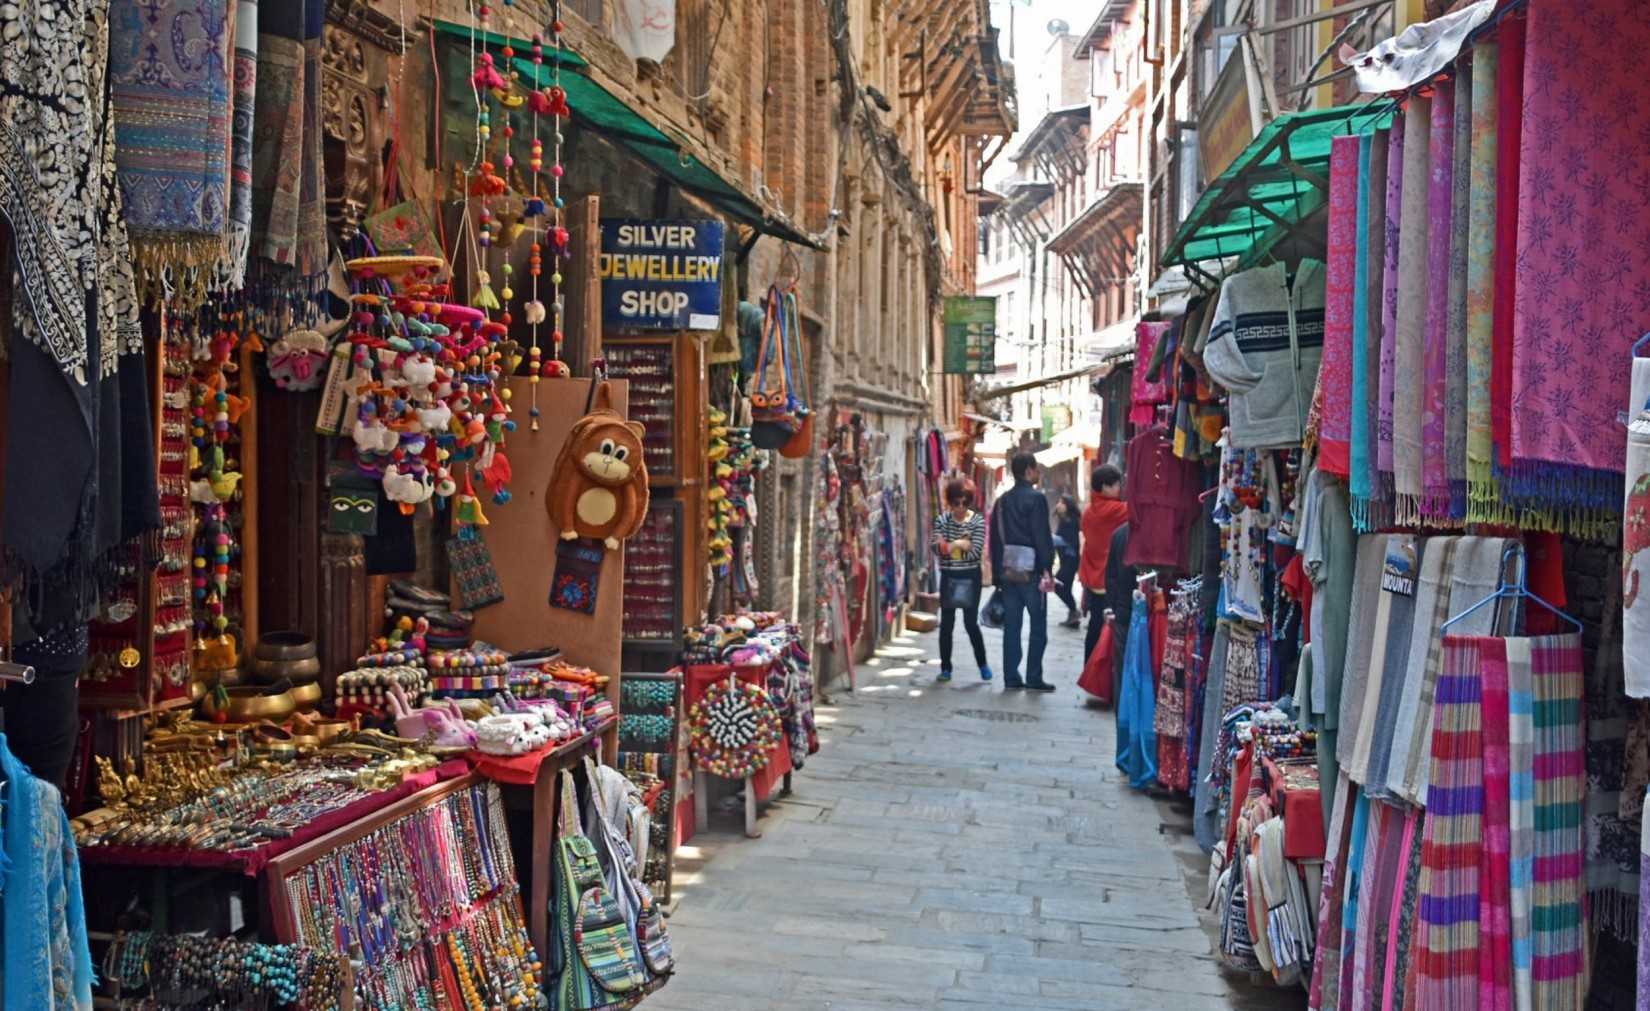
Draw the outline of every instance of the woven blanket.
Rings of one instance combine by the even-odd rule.
[[[1582,706],[1584,680],[1580,637],[1571,635],[1505,640],[1509,665],[1529,663],[1533,695],[1535,827],[1531,913],[1533,995],[1535,1008],[1579,1011],[1584,1007],[1589,984],[1588,927],[1583,820],[1585,796],[1584,741]]]
[[[1315,1011],[1336,1011],[1339,1006],[1339,987],[1342,968],[1341,947],[1343,937],[1342,910],[1346,895],[1347,864],[1350,854],[1355,790],[1341,773],[1334,794],[1333,806],[1328,825],[1317,924],[1317,950],[1309,986],[1309,1007]]]
[[[1343,478],[1350,476],[1353,353],[1358,265],[1360,166],[1361,137],[1349,135],[1334,137],[1331,154],[1324,342],[1316,389],[1321,405],[1318,467]]]
[[[1396,722],[1408,666],[1416,598],[1411,594],[1383,586],[1377,613],[1374,646],[1370,656],[1362,718],[1365,722],[1347,771],[1353,780],[1366,785],[1373,796],[1376,790],[1384,792],[1388,754],[1387,746]],[[1388,554],[1414,551],[1413,577],[1417,579],[1424,568],[1428,541],[1394,534],[1388,541]]]
[[[1425,1011],[1478,1007],[1480,956],[1480,894],[1485,802],[1482,681],[1477,640],[1451,636],[1445,643],[1445,669],[1437,684],[1431,748],[1431,764],[1423,842],[1419,929],[1416,939],[1419,1007]]]
[[[1382,295],[1376,438],[1376,464],[1382,491],[1388,491],[1394,483],[1395,454],[1394,441],[1396,424],[1394,403],[1397,359],[1400,247],[1407,117],[1399,116],[1394,119],[1389,136],[1383,232]]]
[[[1451,219],[1446,340],[1445,461],[1450,493],[1450,525],[1459,527],[1467,513],[1467,460],[1466,451],[1468,354],[1467,343],[1467,276],[1470,226],[1471,142],[1472,121],[1470,111],[1474,80],[1471,65],[1463,63],[1457,70],[1453,115]]]
[[[1449,518],[1449,487],[1446,451],[1451,246],[1453,230],[1454,81],[1437,82],[1431,104],[1428,208],[1426,230],[1427,251],[1422,363],[1424,400],[1422,430],[1422,495],[1420,503],[1421,517],[1436,524]]]
[[[1130,422],[1136,425],[1150,425],[1153,420],[1153,409],[1156,405],[1169,403],[1169,384],[1164,381],[1152,382],[1147,379],[1148,369],[1138,368],[1133,372]],[[1136,362],[1143,363],[1151,361],[1158,344],[1170,327],[1170,323],[1158,322],[1143,322],[1136,325]]]
[[[234,19],[234,49],[229,204],[224,263],[221,268],[221,279],[229,289],[238,290],[244,283],[251,241],[253,140],[258,44],[258,0],[237,0]]]
[[[1478,915],[1481,953],[1478,984],[1479,1006],[1492,1011],[1510,1011],[1512,1004],[1511,854],[1511,715],[1508,674],[1504,660],[1485,658],[1472,640],[1446,639],[1446,653],[1457,648],[1465,654],[1459,662],[1473,661],[1481,675],[1484,823],[1479,874],[1480,893]]]
[[[1499,45],[1487,40],[1474,46],[1473,83],[1470,100],[1470,129],[1466,307],[1467,375],[1467,450],[1470,520],[1479,523],[1503,520],[1500,493],[1494,479],[1493,464],[1494,451],[1491,397],[1495,278],[1496,149],[1498,124]]]
[[[1428,409],[1425,361],[1427,319],[1429,308],[1429,263],[1430,191],[1436,188],[1431,179],[1432,100],[1424,97],[1411,98],[1405,113],[1405,138],[1402,169],[1402,204],[1398,238],[1397,285],[1397,325],[1394,372],[1393,461],[1396,521],[1403,526],[1419,526],[1421,501],[1424,491],[1424,430]]]
[[[1338,761],[1348,773],[1362,733],[1371,657],[1379,628],[1382,572],[1385,564],[1387,540],[1385,535],[1365,534],[1358,539],[1346,653],[1340,691],[1339,737],[1336,743]]]
[[[1614,510],[1618,485],[1598,472],[1620,473],[1624,436],[1614,417],[1628,391],[1628,376],[1614,364],[1650,326],[1650,302],[1627,294],[1650,285],[1650,266],[1641,249],[1641,237],[1650,231],[1650,209],[1642,185],[1612,167],[1650,161],[1650,136],[1620,129],[1622,110],[1641,104],[1629,82],[1641,75],[1636,54],[1650,48],[1650,21],[1640,0],[1599,0],[1586,4],[1532,3],[1528,17],[1517,250],[1520,284],[1513,323],[1513,454],[1518,475],[1559,506]],[[1560,480],[1550,477],[1553,463],[1566,470]],[[1602,155],[1600,138],[1609,138],[1607,160]]]
[[[1489,605],[1467,614],[1468,610],[1494,593],[1500,582],[1501,560],[1509,542],[1495,537],[1432,538],[1428,545],[1411,636],[1410,659],[1405,692],[1394,727],[1387,785],[1392,796],[1407,803],[1424,806],[1428,788],[1429,758],[1436,683],[1443,670],[1443,624],[1452,617],[1463,615],[1449,630],[1452,635],[1488,635],[1497,630],[1497,610]],[[1434,552],[1445,551],[1448,555],[1437,568],[1431,564]]]
[[[111,39],[109,71],[115,111],[119,179],[140,282],[150,293],[159,293],[180,274],[201,268],[216,269],[223,257],[229,195],[231,60],[233,29],[229,0],[113,0],[110,7]]]
[[[296,266],[300,275],[311,275],[325,268],[326,238],[320,155],[320,83],[319,46],[324,17],[323,0],[304,1],[271,6],[261,12],[255,104],[252,173],[253,241],[259,255],[277,265]]]

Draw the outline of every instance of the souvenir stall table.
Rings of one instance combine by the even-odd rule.
[[[776,784],[788,795],[793,771],[817,746],[813,741],[812,689],[807,664],[793,625],[776,613],[743,613],[726,616],[689,635],[682,676],[693,769],[696,826],[708,825],[707,775],[744,780],[745,833],[751,838],[761,837],[757,822],[758,804],[769,799]]]

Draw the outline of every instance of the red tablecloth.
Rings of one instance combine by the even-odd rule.
[[[719,664],[715,665],[688,665],[683,668],[684,705],[689,708],[702,697],[710,685],[733,674],[742,682],[765,688],[771,665],[735,668],[731,665]],[[758,800],[766,800],[771,793],[774,785],[793,770],[787,734],[774,748],[768,765],[751,776],[751,786]]]
[[[442,781],[465,775],[469,770],[468,764],[461,759],[446,762],[435,768],[406,778],[397,787],[376,793],[321,816],[298,830],[289,838],[273,840],[255,849],[227,852],[219,851],[110,845],[87,846],[79,849],[80,860],[85,864],[157,867],[186,867],[240,871],[249,876],[256,876],[274,857],[318,838],[387,806],[404,797]]]

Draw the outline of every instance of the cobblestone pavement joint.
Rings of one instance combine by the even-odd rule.
[[[1008,1007],[1050,1011],[1294,1011],[1305,1006],[1304,994],[1262,986],[1222,969],[1215,954],[1213,920],[1202,908],[1207,887],[1206,862],[1189,835],[1189,804],[1137,794],[1114,770],[1115,720],[1074,688],[1084,641],[1081,632],[1053,626],[1045,665],[1056,694],[1012,692],[980,681],[960,628],[957,673],[951,684],[937,684],[937,634],[902,635],[859,670],[857,693],[839,679],[818,711],[822,748],[794,778],[794,793],[764,806],[759,840],[744,838],[740,808],[722,811],[678,854],[675,903],[670,925],[680,968],[675,980],[643,1005],[651,1011],[859,1011],[913,1008],[971,1011]],[[1000,679],[1000,634],[986,631],[989,658]]]

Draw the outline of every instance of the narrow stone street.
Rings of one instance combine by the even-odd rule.
[[[738,809],[722,812],[678,854],[677,903],[670,923],[681,969],[672,984],[645,1004],[652,1011],[786,1011],[927,1008],[967,1011],[1010,1007],[1049,1011],[1304,1009],[1303,993],[1256,987],[1223,971],[1214,953],[1211,917],[1202,912],[1207,866],[1187,832],[1189,806],[1134,793],[1114,770],[1114,716],[1091,705],[1075,687],[1083,641],[1081,632],[1051,627],[1046,669],[1056,694],[1013,692],[979,681],[960,627],[957,678],[937,684],[937,633],[904,635],[860,669],[856,694],[837,682],[819,711],[822,749],[794,779],[794,793],[764,808],[761,839],[745,839]],[[986,631],[990,661],[1000,678],[1000,634]]]

